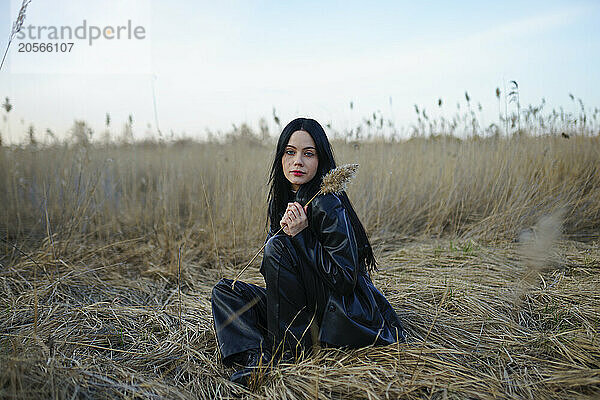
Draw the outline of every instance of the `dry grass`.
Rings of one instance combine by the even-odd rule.
[[[130,238],[152,233],[163,237],[171,252],[172,238],[183,239],[184,234],[208,232],[215,248],[230,246],[234,239],[255,245],[265,233],[267,171],[275,145],[239,141],[228,144],[207,143],[156,144],[99,148],[63,146],[40,150],[0,148],[0,185],[8,189],[0,193],[0,226],[6,227],[3,235],[14,241],[30,236],[47,237],[46,212],[51,229],[70,236],[87,235],[103,238]],[[342,142],[334,144],[339,163],[359,163],[361,168],[348,192],[371,236],[404,235],[442,236],[447,234],[487,240],[510,240],[545,215],[565,208],[565,233],[570,239],[584,240],[597,235],[600,219],[600,136],[588,137],[579,136],[566,140],[559,137],[523,137],[506,140],[487,139],[460,141],[454,138],[414,139],[404,143],[365,142],[359,148]]]
[[[41,151],[0,149],[0,203],[0,236],[26,250],[28,258],[7,247],[0,255],[0,397],[7,398],[316,398],[598,398],[600,394],[600,288],[598,235],[600,224],[599,137],[548,138],[523,137],[506,140],[415,139],[405,143],[334,144],[340,163],[357,162],[362,167],[348,192],[373,241],[381,269],[373,278],[407,324],[409,343],[356,350],[321,349],[315,357],[277,367],[260,386],[249,392],[227,382],[229,372],[219,362],[212,324],[209,295],[212,287],[221,277],[233,277],[262,243],[264,232],[267,162],[274,147],[242,142],[231,144],[142,145],[126,147],[57,147]],[[524,228],[533,227],[544,215],[563,215],[563,237],[541,235],[542,227],[529,233],[548,242],[541,247],[513,242]],[[255,267],[244,278],[255,283],[263,283]],[[534,264],[527,249],[543,249]],[[181,274],[178,278],[178,254],[181,247]]]
[[[375,280],[405,321],[409,334],[409,344],[354,350],[323,349],[313,358],[276,368],[255,391],[246,391],[227,382],[229,371],[220,365],[212,326],[209,297],[211,285],[223,275],[231,276],[236,269],[215,270],[210,254],[182,264],[182,321],[178,319],[177,277],[154,264],[153,260],[161,258],[160,251],[145,240],[108,246],[88,242],[70,263],[54,262],[47,251],[34,254],[40,265],[25,260],[1,270],[2,312],[0,396],[18,398],[67,398],[76,397],[136,398],[208,398],[246,396],[250,398],[316,398],[315,390],[320,398],[547,398],[597,398],[600,394],[600,347],[598,336],[600,317],[600,254],[597,243],[563,242],[555,250],[559,267],[540,273],[516,303],[514,290],[529,270],[521,263],[517,245],[494,247],[471,241],[452,242],[443,240],[387,245],[396,249],[380,253],[381,269]],[[255,269],[249,281],[261,282]]]

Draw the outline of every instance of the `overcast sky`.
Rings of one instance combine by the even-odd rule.
[[[86,40],[76,40],[72,54],[18,53],[19,39],[12,42],[7,64],[0,72],[0,98],[9,97],[15,108],[10,113],[11,140],[19,140],[23,127],[33,123],[39,132],[48,128],[63,135],[76,119],[84,119],[97,131],[104,129],[105,114],[110,112],[116,131],[132,113],[136,138],[144,137],[148,123],[154,127],[153,85],[161,131],[200,137],[208,130],[227,130],[246,121],[255,128],[261,116],[271,120],[273,106],[284,123],[297,116],[309,116],[342,130],[377,110],[400,125],[414,123],[414,103],[435,113],[452,114],[466,92],[484,107],[484,122],[494,122],[498,105],[493,91],[511,79],[519,82],[522,104],[538,104],[544,97],[550,107],[575,108],[567,94],[572,93],[589,106],[600,106],[600,3],[596,1],[434,1],[412,2],[391,1],[369,2],[341,1],[227,1],[73,0],[31,1],[24,26],[80,26],[82,22],[102,28],[128,23],[144,27],[144,40],[98,40],[90,46]],[[20,1],[0,0],[0,46],[3,54]],[[437,110],[437,98],[444,100],[444,109]],[[36,40],[40,42],[62,43],[69,40]],[[0,130],[5,131],[7,126],[0,121]]]

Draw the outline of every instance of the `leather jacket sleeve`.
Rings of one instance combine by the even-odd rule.
[[[291,238],[296,250],[309,264],[314,266],[320,275],[331,289],[343,295],[351,293],[354,289],[357,281],[358,271],[358,254],[356,241],[349,217],[339,198],[334,194],[319,195],[312,203],[311,211],[309,215],[309,226]]]

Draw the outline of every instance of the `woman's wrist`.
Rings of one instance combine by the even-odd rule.
[[[307,226],[306,226],[302,228],[296,232],[292,235],[290,236],[292,237],[296,237],[300,234],[305,230],[306,230]]]

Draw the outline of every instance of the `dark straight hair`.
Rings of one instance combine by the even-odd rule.
[[[279,230],[279,224],[288,203],[294,201],[294,196],[291,190],[291,184],[284,175],[282,164],[282,158],[286,147],[293,133],[297,131],[304,131],[310,134],[315,143],[318,160],[317,172],[312,180],[300,186],[297,197],[308,201],[319,189],[324,175],[332,169],[337,168],[330,143],[323,128],[316,120],[307,118],[297,118],[286,125],[278,140],[273,164],[270,171],[269,180],[270,189],[268,196],[267,224],[273,233]],[[349,217],[357,241],[359,261],[364,261],[367,271],[371,272],[376,269],[376,261],[369,241],[366,232],[355,211],[345,191],[338,195]]]

